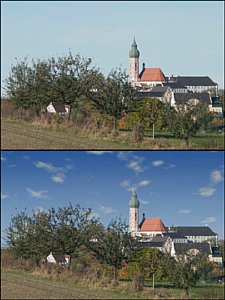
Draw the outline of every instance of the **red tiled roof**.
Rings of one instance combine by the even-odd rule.
[[[146,218],[143,223],[140,229],[140,231],[166,231],[165,227],[161,219],[159,218]]]
[[[145,68],[142,74],[141,75],[140,81],[166,81],[165,77],[161,69],[159,68]]]

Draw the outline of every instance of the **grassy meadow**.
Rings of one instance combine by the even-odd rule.
[[[5,119],[3,117],[1,124],[1,149],[6,149],[11,150],[18,149],[52,149],[74,149],[78,150],[87,149],[103,149],[101,150],[113,149],[118,150],[127,149],[131,150],[136,149],[147,149],[152,150],[175,149],[179,150],[186,149],[182,140],[174,138],[169,133],[157,132],[155,134],[155,139],[153,140],[150,132],[146,132],[144,140],[142,142],[136,143],[132,142],[131,131],[121,130],[118,136],[113,137],[109,134],[103,133],[102,134],[90,132],[74,127],[66,127],[60,126],[56,127],[42,126],[42,124],[29,121],[24,121]],[[224,149],[224,134],[218,133],[213,134],[199,134],[190,139],[190,145],[189,149]]]
[[[131,282],[127,281],[123,281],[116,287],[101,285],[103,286],[95,285],[88,285],[88,283],[81,282],[74,277],[62,278],[60,279],[48,277],[30,272],[19,271],[7,269],[2,269],[1,280],[1,299],[183,299],[183,292],[180,290],[172,288],[171,285],[161,285],[156,283],[156,288],[152,290],[150,283],[147,283],[143,292],[131,293],[130,288]],[[190,290],[190,299],[224,299],[224,285],[220,284],[202,284],[195,287]]]

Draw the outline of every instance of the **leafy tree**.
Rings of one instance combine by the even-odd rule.
[[[49,59],[49,63],[51,71],[51,83],[53,87],[54,91],[55,99],[63,103],[71,104],[71,108],[76,107],[79,98],[83,96],[87,98],[89,97],[93,88],[94,83],[98,82],[103,76],[95,67],[91,66],[92,62],[91,58],[83,58],[78,54],[74,56],[70,51],[69,54],[63,56],[56,59],[53,57]]]
[[[31,218],[28,214],[26,210],[25,211],[19,212],[14,216],[12,217],[10,226],[6,230],[7,235],[6,236],[7,243],[10,248],[17,258],[31,259],[35,261],[38,266],[41,260],[41,259],[51,252],[50,229],[49,217],[46,212],[38,211],[37,212],[33,211],[33,215]]]
[[[113,133],[114,135],[118,134],[118,121],[121,117],[122,113],[130,110],[134,102],[134,90],[128,82],[128,77],[125,72],[120,69],[116,69],[111,71],[107,79],[102,78],[99,80],[100,86],[99,84],[94,86],[95,88],[90,96],[90,98],[101,111],[106,114],[113,117]]]
[[[43,108],[45,110],[50,101],[55,101],[70,104],[71,108],[75,106],[77,99],[82,96],[88,97],[91,92],[93,81],[97,81],[103,76],[95,67],[91,66],[92,62],[90,58],[81,58],[79,54],[75,55],[73,55],[70,51],[69,54],[56,58],[52,57],[47,60],[33,60],[30,67],[26,58],[22,61],[17,61],[16,65],[11,67],[11,72],[6,81],[6,89],[7,95],[15,104],[17,108],[34,109],[38,115]]]
[[[41,211],[33,211],[33,215],[29,216],[26,210],[18,213],[12,217],[11,223],[7,231],[7,243],[10,248],[17,257],[34,260],[39,266],[40,261],[48,255],[51,251],[63,253],[76,256],[80,247],[88,245],[91,239],[95,236],[98,226],[101,226],[97,220],[91,217],[91,210],[82,208],[78,205],[74,207],[70,202],[68,206],[58,208],[58,210],[52,208],[45,212]]]
[[[145,248],[139,249],[134,252],[130,260],[129,265],[130,273],[132,274],[133,280],[133,286],[134,290],[139,291],[137,290],[142,290],[144,285],[144,280],[153,277],[153,289],[154,287],[154,276],[158,274],[160,274],[160,271],[163,267],[163,262],[164,254],[159,250],[155,248],[149,248]]]
[[[187,103],[187,104],[178,105],[176,109],[170,111],[170,113],[168,117],[170,130],[174,133],[175,136],[184,140],[185,142],[186,147],[189,147],[190,139],[190,138],[198,132],[203,124],[204,121],[209,115],[208,107],[206,105],[198,104],[196,106]]]
[[[17,61],[16,65],[11,67],[11,72],[9,76],[6,80],[6,91],[8,96],[12,101],[15,105],[16,108],[31,109],[35,111],[38,116],[40,112],[44,107],[45,109],[51,98],[51,88],[49,80],[50,80],[49,67],[46,61],[37,60],[39,61],[32,60],[32,66],[28,66],[28,62],[26,57],[23,61]]]
[[[151,99],[147,97],[140,100],[137,104],[137,111],[139,112],[142,123],[144,124],[146,129],[150,129],[152,126],[153,123],[158,130],[162,129],[165,125],[166,119],[166,114],[169,107],[158,99],[156,98]]]
[[[74,207],[70,202],[68,206],[60,207],[56,211],[53,207],[49,211],[49,215],[51,222],[52,249],[55,251],[71,255],[71,254],[75,257],[79,251],[80,247],[88,244],[95,234],[96,228],[98,226],[100,226],[97,219],[91,217],[91,209],[86,209],[82,208],[78,205]]]
[[[180,288],[184,290],[185,297],[188,298],[189,296],[189,291],[192,286],[195,286],[205,270],[204,264],[206,260],[205,256],[200,253],[196,255],[193,253],[188,252],[190,253],[188,253],[184,255],[177,255],[176,259],[173,258],[168,256],[164,261],[166,268],[167,276],[168,280],[172,282],[174,286]]]
[[[109,265],[113,267],[114,269],[113,283],[118,284],[117,270],[121,269],[123,264],[129,257],[132,253],[135,241],[130,235],[128,231],[128,225],[120,219],[119,220],[115,220],[110,223],[106,230],[102,230],[98,232],[98,236],[95,242],[90,243],[89,247],[95,254],[98,260]]]

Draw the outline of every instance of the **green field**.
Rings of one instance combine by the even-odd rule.
[[[156,283],[156,287],[154,291],[151,287],[146,287],[144,291],[139,293],[132,293],[128,290],[130,282],[121,282],[119,287],[93,287],[83,284],[83,285],[73,278],[61,279],[56,279],[44,278],[41,276],[34,275],[29,272],[24,272],[6,269],[2,269],[1,274],[1,299],[160,299],[183,299],[183,294],[181,290],[174,289],[169,285],[160,285]],[[190,299],[224,299],[224,286],[219,284],[213,284],[209,285],[200,285],[190,290]]]
[[[111,149],[120,150],[127,149],[131,150],[136,149],[156,149],[160,150],[167,149],[185,149],[183,141],[171,137],[171,134],[159,132],[155,134],[156,138],[153,140],[149,132],[146,132],[146,136],[143,142],[139,143],[133,143],[129,141],[131,135],[131,131],[120,131],[119,136],[114,138],[109,135],[107,136],[101,136],[81,133],[74,128],[44,128],[27,121],[10,120],[2,119],[1,128],[1,148],[11,150],[18,149],[45,149],[49,150],[62,149],[100,149],[104,150]],[[202,134],[194,137],[190,140],[190,149],[224,149],[224,134]]]

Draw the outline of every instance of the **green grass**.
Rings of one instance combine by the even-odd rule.
[[[183,299],[183,291],[172,287],[171,283],[161,282],[156,282],[154,291],[151,287],[151,281],[146,281],[146,286],[143,292],[133,293],[129,291],[130,281],[122,280],[118,287],[107,286],[96,286],[92,287],[83,281],[81,282],[76,278],[52,279],[45,277],[45,278],[41,275],[35,275],[30,272],[25,272],[7,269],[2,269],[1,278],[1,289],[2,295],[1,299],[56,299],[129,299]],[[224,286],[221,284],[200,284],[190,289],[190,299],[224,299]]]
[[[25,121],[2,119],[1,130],[1,141],[2,149],[49,149],[53,150],[58,149],[93,149],[105,150],[109,149],[122,150],[145,149],[154,150],[175,149],[173,150],[186,149],[183,141],[173,137],[171,133],[165,132],[156,132],[154,141],[152,138],[151,132],[147,131],[145,133],[145,138],[143,142],[137,143],[130,142],[131,138],[131,130],[120,130],[120,133],[118,137],[113,137],[109,135],[88,134],[80,131],[75,127],[61,128],[54,128],[44,127],[37,124],[34,124],[30,121]],[[215,134],[199,134],[190,139],[190,145],[189,149],[224,149],[224,135],[219,133]]]

